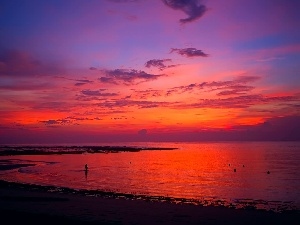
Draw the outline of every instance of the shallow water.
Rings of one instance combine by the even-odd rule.
[[[20,163],[28,164],[32,163],[36,165],[9,170],[0,171],[0,176],[2,180],[43,185],[51,185],[76,189],[111,191],[119,193],[129,193],[138,195],[159,196],[197,200],[204,204],[219,204],[227,206],[233,205],[237,207],[253,205],[258,209],[279,210],[285,208],[300,209],[300,142],[229,142],[227,143],[125,143],[119,144],[130,146],[177,147],[177,150],[149,150],[134,152],[83,154],[57,155],[2,156],[0,160],[10,160],[6,163],[16,164]],[[87,162],[90,171],[85,172],[84,166]]]

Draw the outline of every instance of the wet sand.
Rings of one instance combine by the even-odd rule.
[[[188,204],[177,204],[169,202],[156,202],[134,199],[117,199],[113,197],[95,196],[86,196],[75,193],[65,193],[51,192],[39,188],[13,183],[1,181],[0,186],[0,213],[2,221],[10,221],[10,223],[31,224],[51,224],[56,223],[75,224],[212,224],[241,224],[245,225],[250,224],[299,224],[300,220],[300,215],[299,211],[291,211],[282,213],[278,213],[260,210],[242,209],[232,209],[223,207],[209,206],[199,206]]]

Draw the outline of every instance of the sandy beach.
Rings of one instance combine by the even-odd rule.
[[[186,204],[176,204],[168,202],[154,202],[142,200],[134,200],[109,198],[98,196],[84,196],[72,193],[57,193],[28,187],[14,183],[1,182],[0,189],[0,206],[1,218],[11,222],[19,222],[23,224],[46,224],[61,223],[84,224],[299,224],[300,219],[300,215],[299,211],[293,211],[281,213],[277,213],[260,210],[230,209],[231,208],[208,206],[198,206]]]

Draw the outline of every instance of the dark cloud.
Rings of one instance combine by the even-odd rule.
[[[106,89],[101,89],[99,90],[83,90],[80,92],[84,95],[91,96],[96,96],[100,97],[98,96],[105,97],[116,96],[119,94],[115,93],[110,93],[102,92]]]
[[[114,70],[105,70],[104,72],[105,76],[99,78],[99,81],[105,83],[119,84],[122,83],[128,85],[143,82],[154,80],[165,75],[157,75],[149,74],[145,72],[140,70],[140,71],[132,69],[116,69]]]
[[[196,20],[203,16],[206,11],[207,11],[207,7],[203,4],[202,5],[200,0],[162,0],[164,4],[171,8],[175,10],[180,10],[184,12],[188,17],[184,19],[180,19],[180,22],[183,23],[191,22]]]
[[[153,59],[151,60],[150,60],[145,63],[145,67],[149,68],[152,67],[156,67],[161,70],[165,69],[166,68],[170,66],[166,66],[165,63],[165,62],[169,62],[173,60],[169,59]]]
[[[97,70],[97,68],[93,67],[88,68],[91,70]]]
[[[205,57],[209,56],[209,55],[205,53],[201,50],[199,50],[195,48],[183,48],[185,49],[172,48],[170,52],[171,53],[175,52],[183,56],[190,57]]]

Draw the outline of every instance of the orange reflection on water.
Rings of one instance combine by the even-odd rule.
[[[298,189],[300,182],[298,172],[300,159],[296,149],[290,149],[285,145],[281,146],[275,143],[224,143],[166,144],[166,146],[179,147],[179,150],[161,151],[151,151],[129,152],[102,154],[61,155],[39,156],[9,156],[5,157],[36,162],[36,166],[23,168],[18,171],[0,174],[3,179],[47,185],[53,185],[78,189],[99,190],[108,190],[125,193],[144,194],[155,196],[164,196],[199,199],[207,198],[220,199],[241,199],[290,200],[299,199],[300,194]],[[85,174],[84,166],[87,162],[90,170]],[[267,174],[268,169],[271,173]]]

